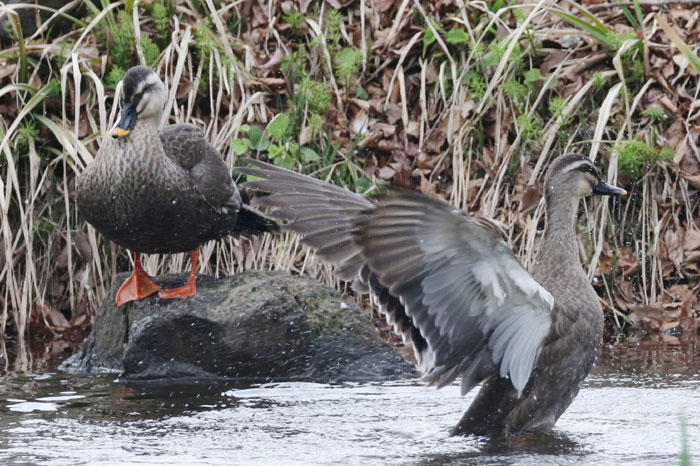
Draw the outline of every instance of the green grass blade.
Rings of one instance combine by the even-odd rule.
[[[22,29],[18,14],[14,11],[10,11],[8,16],[12,21],[15,32],[16,33],[19,51],[19,73],[18,78],[20,82],[25,83],[27,82],[28,74],[28,70],[27,59],[28,59],[25,41],[23,35]]]
[[[634,4],[634,8],[638,23],[639,23],[639,30],[642,30],[644,21],[644,19],[639,0],[634,0],[633,2]]]
[[[611,30],[598,21],[599,25],[590,24],[578,17],[566,12],[560,10],[552,9],[551,11],[565,21],[590,35],[604,45],[608,46],[610,48],[614,49],[616,45],[611,39]]]
[[[613,31],[609,28],[601,21],[594,15],[583,6],[573,2],[573,6],[579,10],[579,12],[589,19],[593,23],[595,24],[595,27],[608,32],[612,32]]]
[[[679,466],[690,466],[692,465],[690,453],[688,445],[687,424],[685,416],[681,416],[680,422],[681,434],[681,452],[679,456]]]
[[[624,14],[628,21],[635,29],[639,30],[641,29],[641,25],[638,21],[638,20],[630,11],[626,6],[621,7],[621,8]]]

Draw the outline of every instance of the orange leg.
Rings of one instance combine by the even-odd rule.
[[[196,273],[198,265],[199,255],[198,249],[189,252],[191,263],[191,270],[188,282],[182,287],[171,289],[163,289],[159,291],[159,296],[164,299],[169,299],[178,298],[183,299],[195,295],[196,291]]]
[[[134,268],[131,275],[122,285],[117,293],[116,298],[117,305],[120,306],[130,301],[135,301],[151,295],[160,290],[160,286],[152,281],[141,266],[139,253],[133,252],[134,262]]]

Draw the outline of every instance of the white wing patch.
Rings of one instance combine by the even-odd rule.
[[[484,291],[496,300],[496,302],[499,307],[503,305],[508,295],[501,284],[499,271],[495,269],[494,264],[487,259],[476,262],[473,266],[472,273],[481,286]]]
[[[546,304],[547,308],[551,311],[554,305],[554,297],[543,287],[523,268],[514,268],[507,271],[507,274],[511,279],[514,285],[526,296],[541,301]]]

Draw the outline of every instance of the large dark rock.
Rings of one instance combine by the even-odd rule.
[[[343,302],[337,292],[308,277],[294,276],[281,272],[250,272],[220,279],[198,276],[196,296],[183,300],[163,300],[155,296],[117,308],[115,302],[115,290],[108,294],[98,312],[94,328],[78,353],[64,363],[60,369],[76,372],[120,371],[124,379],[193,377],[232,377],[259,380],[305,380],[321,382],[359,380],[379,380],[415,376],[414,367],[380,339],[366,312],[355,305]],[[162,286],[169,288],[181,285],[184,279],[178,275],[155,278]],[[128,276],[122,273],[117,280],[120,285]]]

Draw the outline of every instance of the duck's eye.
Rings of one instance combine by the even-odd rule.
[[[582,165],[579,169],[581,172],[590,174],[594,176],[595,178],[599,178],[597,172],[593,166],[587,164],[586,165]]]

